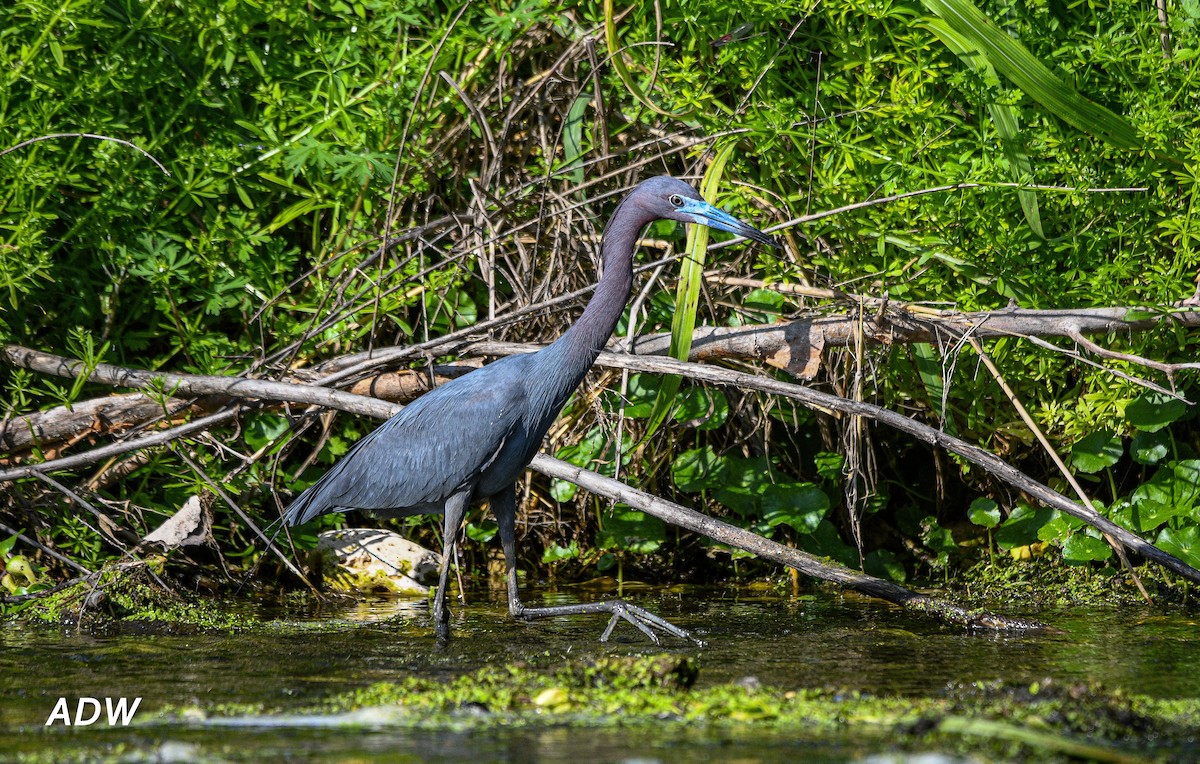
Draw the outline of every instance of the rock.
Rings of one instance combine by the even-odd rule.
[[[327,584],[332,588],[344,591],[390,592],[423,596],[428,592],[427,583],[435,583],[438,571],[439,555],[390,531],[375,529],[345,529],[324,532],[320,534],[316,551],[318,565]]]

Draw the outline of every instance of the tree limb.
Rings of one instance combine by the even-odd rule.
[[[900,414],[869,403],[849,400],[794,384],[727,369],[666,358],[634,356],[604,352],[597,358],[597,364],[634,371],[679,374],[696,380],[783,396],[815,409],[870,418],[956,454],[1044,504],[1078,518],[1114,538],[1130,550],[1160,564],[1194,582],[1200,583],[1200,572],[1087,507],[1081,505],[1029,477],[986,450]],[[379,400],[308,385],[180,374],[158,375],[146,371],[107,366],[96,368],[89,380],[119,379],[130,385],[159,385],[164,377],[169,377],[177,389],[192,392],[192,385],[207,392],[249,397],[309,403],[325,399],[327,407],[385,419],[401,408]],[[156,444],[200,430],[233,416],[237,411],[224,412],[162,433],[127,442],[98,448],[85,453],[26,467],[0,470],[0,482],[61,469],[69,469],[148,444]],[[85,369],[79,362],[8,345],[4,352],[10,359],[24,359],[67,376]],[[472,344],[472,351],[494,356],[537,351],[539,346],[514,343],[482,342]]]

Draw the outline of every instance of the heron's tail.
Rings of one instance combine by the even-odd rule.
[[[287,508],[282,518],[285,524],[292,526],[300,525],[322,515],[332,512],[346,510],[329,502],[324,489],[329,475],[327,474],[303,491]]]

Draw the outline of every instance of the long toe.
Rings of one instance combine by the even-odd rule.
[[[637,628],[644,634],[656,645],[661,644],[656,629],[681,639],[693,641],[698,645],[703,646],[703,642],[686,631],[674,625],[662,618],[642,608],[630,604],[622,600],[615,600],[610,603],[610,610],[612,618],[601,636],[601,641],[608,641],[619,619],[624,619]]]

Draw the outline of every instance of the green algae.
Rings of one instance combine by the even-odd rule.
[[[1001,555],[993,561],[980,562],[940,583],[945,589],[944,597],[960,604],[983,607],[999,604],[1042,608],[1138,607],[1146,604],[1131,574],[1127,571],[1109,566],[1097,567],[1067,563],[1060,558],[1040,557],[1027,560],[1017,560]],[[1197,605],[1197,588],[1184,579],[1158,566],[1144,565],[1133,569],[1156,605]]]
[[[23,603],[21,607],[7,612],[8,619],[55,624],[70,624],[94,630],[127,627],[153,627],[227,630],[252,628],[252,620],[229,609],[219,600],[166,588],[147,566],[112,567],[99,572],[95,576]]]
[[[898,750],[936,749],[978,753],[982,744],[999,757],[1070,757],[1119,762],[1144,760],[1147,749],[1169,759],[1171,746],[1195,740],[1200,733],[1200,700],[1161,700],[1105,689],[1097,684],[1062,684],[1049,680],[1024,686],[1001,682],[956,686],[944,695],[915,698],[871,694],[852,690],[798,689],[731,683],[697,689],[690,686],[699,668],[693,658],[670,654],[606,659],[590,663],[568,662],[548,669],[516,664],[482,669],[449,679],[412,677],[396,682],[380,682],[335,696],[318,705],[281,714],[269,714],[261,707],[187,708],[170,710],[160,722],[219,727],[324,727],[354,729],[401,728],[456,731],[529,728],[621,728],[641,726],[724,729],[740,736],[762,734],[821,739],[835,738],[886,741]]]

